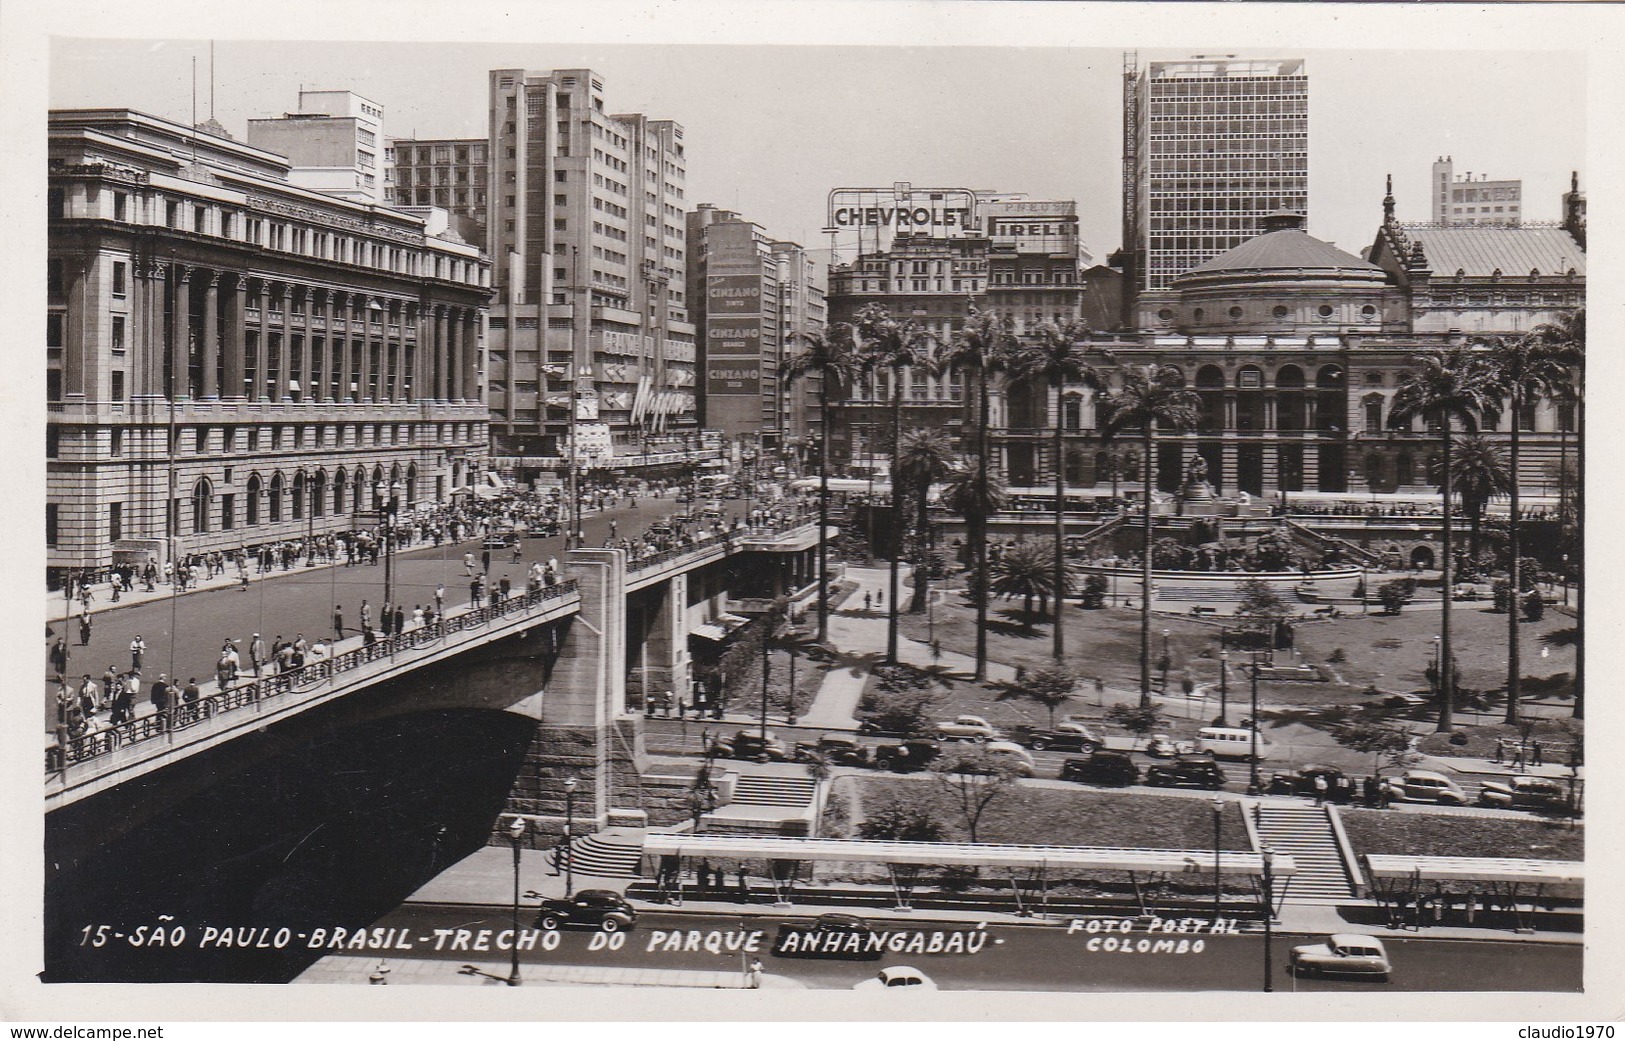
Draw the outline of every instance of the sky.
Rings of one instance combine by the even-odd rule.
[[[1082,241],[1098,261],[1121,244],[1120,183],[1123,49],[1061,46],[800,46],[792,44],[681,44],[302,41],[220,39],[214,47],[213,113],[236,137],[246,136],[245,120],[295,110],[299,88],[351,89],[381,104],[390,137],[484,137],[487,70],[591,67],[602,75],[607,109],[675,120],[684,127],[689,166],[687,200],[737,210],[775,236],[823,247],[827,191],[835,187],[892,185],[981,188],[1078,201]],[[1427,181],[1435,157],[1453,155],[1457,172],[1522,179],[1527,220],[1556,220],[1572,169],[1585,181],[1586,58],[1583,53],[1501,50],[1330,50],[1282,45],[1265,49],[1226,47],[1221,38],[1211,45],[1137,51],[1140,63],[1206,54],[1305,57],[1310,81],[1310,233],[1356,253],[1372,241],[1380,219],[1385,175],[1392,172],[1400,219],[1427,220]],[[211,111],[208,40],[57,38],[49,49],[49,102],[52,107],[120,106],[188,122],[192,111],[192,59],[196,57],[199,120]]]

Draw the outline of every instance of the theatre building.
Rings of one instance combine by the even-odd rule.
[[[224,550],[377,522],[377,510],[393,497],[401,509],[465,492],[485,466],[488,421],[480,383],[484,314],[490,291],[490,267],[478,247],[433,232],[445,222],[296,187],[285,157],[148,114],[109,108],[50,113],[47,362],[47,548],[51,574]]]

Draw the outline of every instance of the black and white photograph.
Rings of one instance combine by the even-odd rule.
[[[24,666],[9,687],[16,916],[0,1018],[43,1023],[139,1019],[70,994],[166,995],[155,1020],[386,1020],[414,1001],[412,1018],[611,1019],[1066,1019],[1177,1019],[1500,1019],[1617,1015],[1617,871],[1610,877],[1608,758],[1619,714],[1602,682],[1603,731],[1587,741],[1587,579],[1612,565],[1609,436],[1587,433],[1588,195],[1618,189],[1618,143],[1596,140],[1619,101],[1619,12],[1582,5],[864,3],[510,4],[62,5],[10,46],[8,206],[27,219],[7,253],[9,333],[8,362],[8,545],[16,550],[8,643]]]

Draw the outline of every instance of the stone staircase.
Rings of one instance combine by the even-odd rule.
[[[642,877],[641,865],[643,854],[642,832],[634,829],[609,829],[597,834],[584,836],[573,841],[571,849],[572,868],[576,874],[604,878],[621,878],[630,879]]]
[[[1293,856],[1297,868],[1284,894],[1286,903],[1335,903],[1350,900],[1355,896],[1351,878],[1330,819],[1332,808],[1259,801],[1249,812],[1257,846],[1270,846],[1276,853]]]
[[[811,777],[796,777],[776,775],[741,775],[736,782],[732,804],[797,808],[811,807],[816,791],[816,783]]]

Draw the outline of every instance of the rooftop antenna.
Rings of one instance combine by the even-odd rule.
[[[194,55],[191,60],[192,78],[191,76],[192,97],[191,116],[192,162],[197,162],[197,121],[196,117],[197,99],[196,68],[196,56]]]

